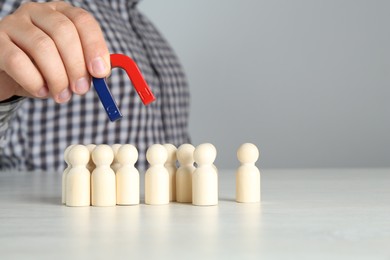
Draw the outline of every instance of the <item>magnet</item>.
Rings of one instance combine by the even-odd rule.
[[[129,57],[125,55],[121,54],[110,54],[111,68],[119,68],[124,69],[131,81],[135,89],[142,101],[145,106],[151,103],[155,100],[155,97],[147,84],[140,71],[136,63]],[[122,118],[122,115],[108,87],[104,78],[93,78],[92,79],[94,87],[103,106],[109,118],[112,122]]]

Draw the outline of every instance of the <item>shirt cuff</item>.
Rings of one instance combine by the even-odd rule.
[[[18,96],[13,96],[3,101],[0,101],[0,105],[4,104],[5,103],[11,103],[19,100],[24,99],[24,97]]]
[[[25,98],[26,97],[14,96],[6,100],[0,102],[0,122],[4,120],[6,118],[10,116],[18,107]]]

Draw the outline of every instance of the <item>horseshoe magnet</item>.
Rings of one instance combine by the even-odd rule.
[[[125,70],[133,85],[135,89],[142,101],[144,105],[148,105],[155,100],[155,97],[147,84],[140,71],[136,63],[129,57],[125,55],[121,54],[110,54],[111,68],[120,68]],[[94,87],[103,106],[109,118],[112,122],[122,118],[122,115],[108,87],[104,78],[93,78],[92,79]]]

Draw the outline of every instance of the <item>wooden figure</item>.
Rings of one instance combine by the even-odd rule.
[[[259,159],[259,151],[257,147],[253,144],[249,143],[243,143],[239,148],[237,152],[237,157],[241,164],[238,168],[236,172],[236,201],[243,203],[260,202],[260,173],[259,169],[255,166],[255,162]]]
[[[68,155],[68,161],[72,167],[67,174],[66,179],[66,205],[74,207],[79,206],[90,206],[90,179],[91,175],[89,171],[86,167],[90,157],[90,154],[86,146],[82,145],[75,145],[69,150]]]
[[[135,146],[129,144],[125,144],[120,147],[117,152],[117,160],[120,166],[116,173],[116,197],[117,205],[134,205],[139,204],[140,200],[140,189],[139,187],[140,183],[139,176],[139,172],[134,165],[138,158],[138,152]]]
[[[195,148],[192,144],[183,144],[178,148],[177,153],[177,158],[180,164],[180,165],[176,173],[176,198],[177,202],[186,203],[192,203],[192,176],[195,169],[193,156]]]
[[[104,144],[96,146],[92,153],[92,158],[94,163],[96,167],[92,173],[91,178],[91,186],[92,202],[92,206],[116,206],[116,180],[114,171],[110,167],[114,157],[113,149],[107,145]]]
[[[169,174],[167,170],[164,165],[168,157],[167,151],[163,145],[159,144],[155,144],[150,146],[146,154],[147,161],[150,163],[150,167],[148,169],[145,174],[145,203],[152,205],[160,205],[169,203]]]
[[[65,149],[64,154],[64,161],[66,162],[67,166],[67,168],[63,171],[62,176],[62,204],[66,204],[66,177],[68,173],[71,168],[71,164],[69,162],[68,158],[68,154],[70,150],[74,145],[70,145]]]
[[[198,166],[193,174],[192,181],[192,201],[193,205],[205,206],[214,205],[218,205],[218,179],[217,172],[213,164],[217,154],[215,147],[209,143],[205,143],[197,146],[194,152],[194,159]]]
[[[176,201],[176,173],[177,169],[176,164],[177,158],[176,154],[177,148],[172,144],[165,144],[163,145],[166,149],[168,154],[168,158],[164,166],[167,170],[169,174],[169,200],[172,201]]]

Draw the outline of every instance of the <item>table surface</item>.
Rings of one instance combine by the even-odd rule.
[[[262,203],[246,204],[234,202],[235,186],[234,171],[219,171],[219,206],[199,207],[188,204],[173,203],[162,206],[150,206],[142,203],[136,206],[94,207],[71,208],[61,205],[61,174],[33,172],[0,172],[0,259],[26,258],[31,259],[79,259],[83,258],[110,259],[131,259],[158,259],[173,258],[196,259],[284,259],[390,259],[390,169],[307,169],[303,170],[265,170],[261,171]]]

